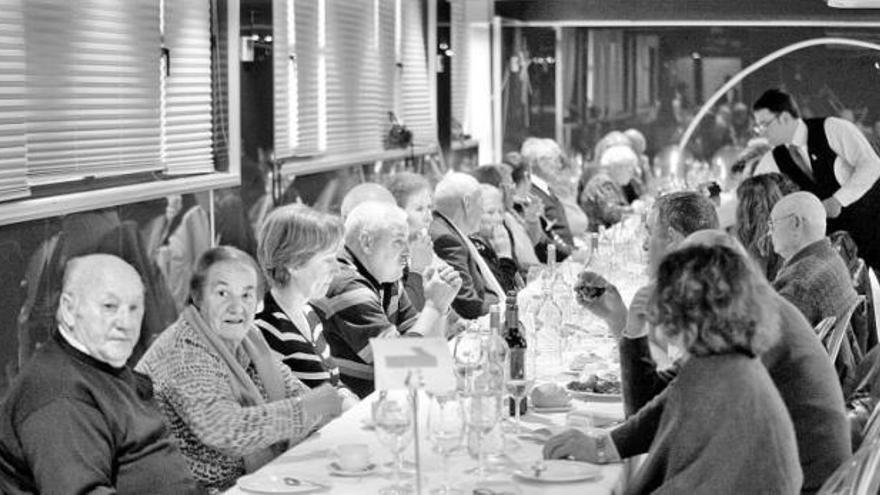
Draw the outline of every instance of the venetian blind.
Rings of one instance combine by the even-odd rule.
[[[354,0],[335,0],[326,3],[326,129],[328,154],[367,153],[382,150],[383,111],[387,111],[387,106],[382,104],[389,87],[382,84],[379,50],[378,13],[374,1]]]
[[[162,126],[162,157],[166,173],[172,175],[210,172],[214,170],[212,147],[213,136],[212,117],[211,13],[209,0],[164,0],[164,46],[169,50],[168,65],[163,79]]]
[[[323,116],[322,97],[319,90],[319,82],[325,75],[322,63],[324,55],[319,44],[320,27],[318,15],[323,13],[323,0],[273,0],[274,47],[273,54],[274,88],[274,150],[277,157],[304,156],[316,154],[322,148]]]
[[[30,185],[101,176],[117,175],[161,169],[160,152],[160,124],[159,31],[159,3],[154,0],[127,0],[123,8],[109,8],[105,0],[26,0],[24,20],[26,52],[27,122],[26,126],[28,181]]]
[[[400,61],[400,114],[405,124],[413,133],[414,145],[431,145],[437,143],[437,126],[432,104],[435,98],[429,79],[427,57],[427,10],[424,0],[402,0],[400,26],[401,40]]]
[[[452,56],[451,93],[451,115],[462,127],[465,123],[468,99],[468,88],[469,82],[467,69],[469,64],[468,56],[469,52],[468,22],[467,21],[465,0],[451,0],[450,5],[450,28]]]
[[[23,0],[0,0],[0,9],[3,13],[0,17],[0,201],[28,196],[25,137],[26,98],[25,73],[25,57]]]

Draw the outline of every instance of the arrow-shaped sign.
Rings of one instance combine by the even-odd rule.
[[[387,356],[385,360],[387,368],[424,368],[437,367],[437,358],[433,355],[427,352],[421,347],[412,347],[413,354],[407,355],[395,355]]]

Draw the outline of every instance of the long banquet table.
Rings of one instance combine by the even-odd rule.
[[[313,435],[258,471],[265,475],[287,476],[327,485],[326,489],[316,491],[316,493],[347,494],[378,494],[381,488],[390,484],[389,468],[383,467],[374,474],[358,477],[341,477],[332,475],[329,465],[334,460],[334,449],[341,444],[362,443],[369,445],[373,461],[383,465],[391,460],[390,451],[380,444],[375,432],[368,426],[372,403],[377,394],[373,394]],[[511,483],[498,493],[520,493],[525,495],[602,494],[616,494],[622,492],[624,464],[616,463],[599,466],[601,476],[589,481],[558,483],[546,483],[521,480],[511,475],[513,467],[490,476],[489,481]],[[423,468],[423,493],[427,494],[443,481],[442,459],[430,447],[422,429],[421,456]],[[450,457],[450,478],[469,490],[464,493],[471,494],[471,488],[478,480],[476,476],[464,472],[476,466],[476,461],[470,458],[465,449],[461,449]],[[506,449],[512,461],[527,466],[541,457],[542,446],[537,442],[520,438]],[[591,411],[603,417],[623,417],[622,403],[618,402],[587,402],[576,400],[573,406],[580,410]],[[565,413],[543,414],[530,413],[522,417],[524,427],[532,429],[551,424],[562,426],[565,421]],[[237,486],[229,490],[226,494],[242,494],[259,493],[244,490]],[[404,458],[413,459],[412,444],[405,452]]]

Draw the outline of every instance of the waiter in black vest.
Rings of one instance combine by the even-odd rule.
[[[762,158],[753,174],[780,172],[786,175],[803,190],[815,194],[822,202],[828,218],[828,232],[844,230],[849,232],[858,247],[859,253],[869,267],[880,273],[880,164],[880,159],[860,130],[851,122],[835,117],[801,119],[797,106],[791,95],[778,89],[769,89],[753,105],[756,132],[766,137],[773,149]]]

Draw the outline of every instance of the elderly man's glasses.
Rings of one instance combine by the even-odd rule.
[[[791,217],[796,216],[796,213],[791,213],[775,219],[772,218],[772,217],[768,219],[768,233],[774,229],[774,225],[775,225],[784,220]]]
[[[763,134],[771,124],[779,119],[780,115],[775,113],[772,118],[764,122],[758,122],[754,125],[753,130],[756,134]]]

